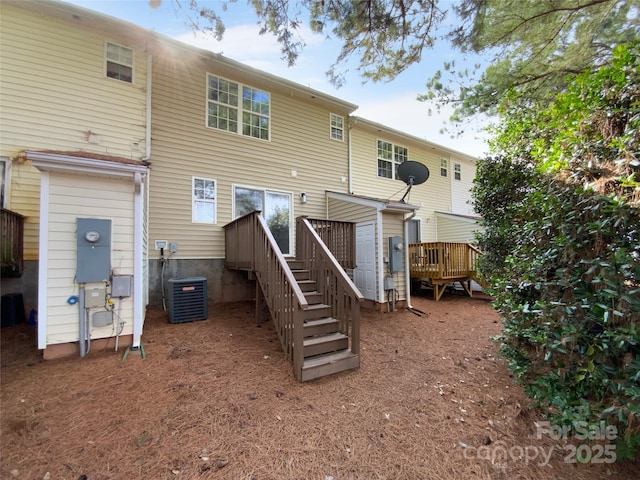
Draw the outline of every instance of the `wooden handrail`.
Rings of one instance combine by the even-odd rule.
[[[302,311],[308,308],[308,303],[293,274],[260,212],[254,211],[224,226],[227,256],[224,264],[229,268],[243,269],[253,271],[263,294],[286,358],[293,363],[294,373],[297,379],[301,380],[304,359],[303,342],[304,316]]]
[[[298,216],[296,223],[296,243],[297,247],[296,256],[298,260],[303,262],[306,270],[310,272],[311,279],[316,281],[317,290],[323,294],[323,303],[330,306],[332,317],[339,321],[339,331],[350,338],[350,348],[353,353],[359,353],[360,331],[360,303],[365,299],[337,261],[307,218]]]

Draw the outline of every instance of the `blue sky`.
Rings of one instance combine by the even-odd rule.
[[[450,138],[450,134],[439,134],[440,130],[449,113],[428,115],[429,104],[416,101],[416,95],[424,93],[426,80],[446,61],[455,60],[460,63],[463,59],[447,45],[426,52],[420,64],[414,65],[391,82],[364,83],[356,71],[356,62],[352,61],[346,76],[346,84],[340,89],[333,88],[325,74],[338,55],[340,44],[336,41],[312,33],[306,28],[302,29],[306,45],[294,66],[289,68],[281,57],[280,48],[274,37],[267,35],[259,36],[256,16],[244,0],[228,4],[228,10],[224,13],[221,8],[222,2],[213,0],[199,0],[199,4],[210,7],[222,16],[226,29],[223,40],[219,42],[202,34],[195,34],[185,23],[184,12],[176,11],[175,3],[170,0],[162,0],[161,6],[153,11],[148,0],[64,0],[70,3],[122,19],[195,46],[223,54],[229,58],[356,104],[360,107],[354,114],[381,124],[471,155],[480,156],[488,151],[481,132],[471,125],[462,137]],[[188,4],[188,0],[181,0],[182,4]]]

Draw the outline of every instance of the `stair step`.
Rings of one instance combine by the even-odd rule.
[[[291,270],[303,269],[305,265],[305,262],[301,260],[292,259],[288,259],[287,262]]]
[[[308,381],[328,375],[352,369],[359,368],[360,364],[359,355],[355,354],[348,349],[323,355],[319,355],[305,360],[302,368],[301,377],[301,381]]]
[[[323,318],[329,316],[331,312],[329,305],[319,303],[310,305],[304,309],[303,314],[303,319],[307,321],[310,320],[315,320]]]
[[[315,291],[303,292],[306,299],[309,305],[312,305],[321,303],[323,299],[323,294],[320,292],[313,290]]]
[[[326,317],[321,319],[306,321],[304,324],[304,336],[309,337],[321,335],[325,335],[337,332],[339,321],[330,317]]]
[[[346,349],[348,348],[348,337],[344,334],[336,332],[328,335],[312,337],[305,339],[303,345],[305,358]]]
[[[292,269],[292,272],[296,280],[308,280],[310,277],[310,272],[309,270],[297,269]]]
[[[316,289],[316,282],[312,280],[302,280],[298,282],[298,284],[303,293],[304,292],[308,292],[315,291]]]

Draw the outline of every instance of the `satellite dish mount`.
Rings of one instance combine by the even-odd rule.
[[[412,161],[405,161],[398,166],[397,174],[399,179],[409,186],[408,187],[400,202],[403,202],[409,193],[413,185],[419,185],[425,182],[429,177],[429,171],[427,167],[420,162]]]

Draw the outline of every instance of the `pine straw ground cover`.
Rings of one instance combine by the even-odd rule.
[[[362,368],[302,384],[293,379],[289,364],[285,362],[271,323],[254,326],[252,303],[212,304],[208,321],[169,325],[166,311],[149,309],[143,340],[147,359],[131,354],[123,361],[123,350],[92,351],[86,358],[41,362],[34,346],[34,328],[24,325],[2,329],[1,478],[6,479],[231,479],[235,480],[452,479],[568,479],[637,478],[639,464],[571,464],[564,461],[568,451],[565,444],[546,435],[536,438],[536,415],[525,407],[529,402],[513,382],[503,362],[497,358],[497,345],[488,339],[500,333],[500,321],[487,300],[446,294],[439,303],[425,297],[414,298],[414,306],[427,314],[421,317],[405,310],[392,313],[362,312]],[[541,455],[553,451],[548,464]],[[506,461],[497,454],[507,449]],[[529,457],[517,458],[524,451]]]

